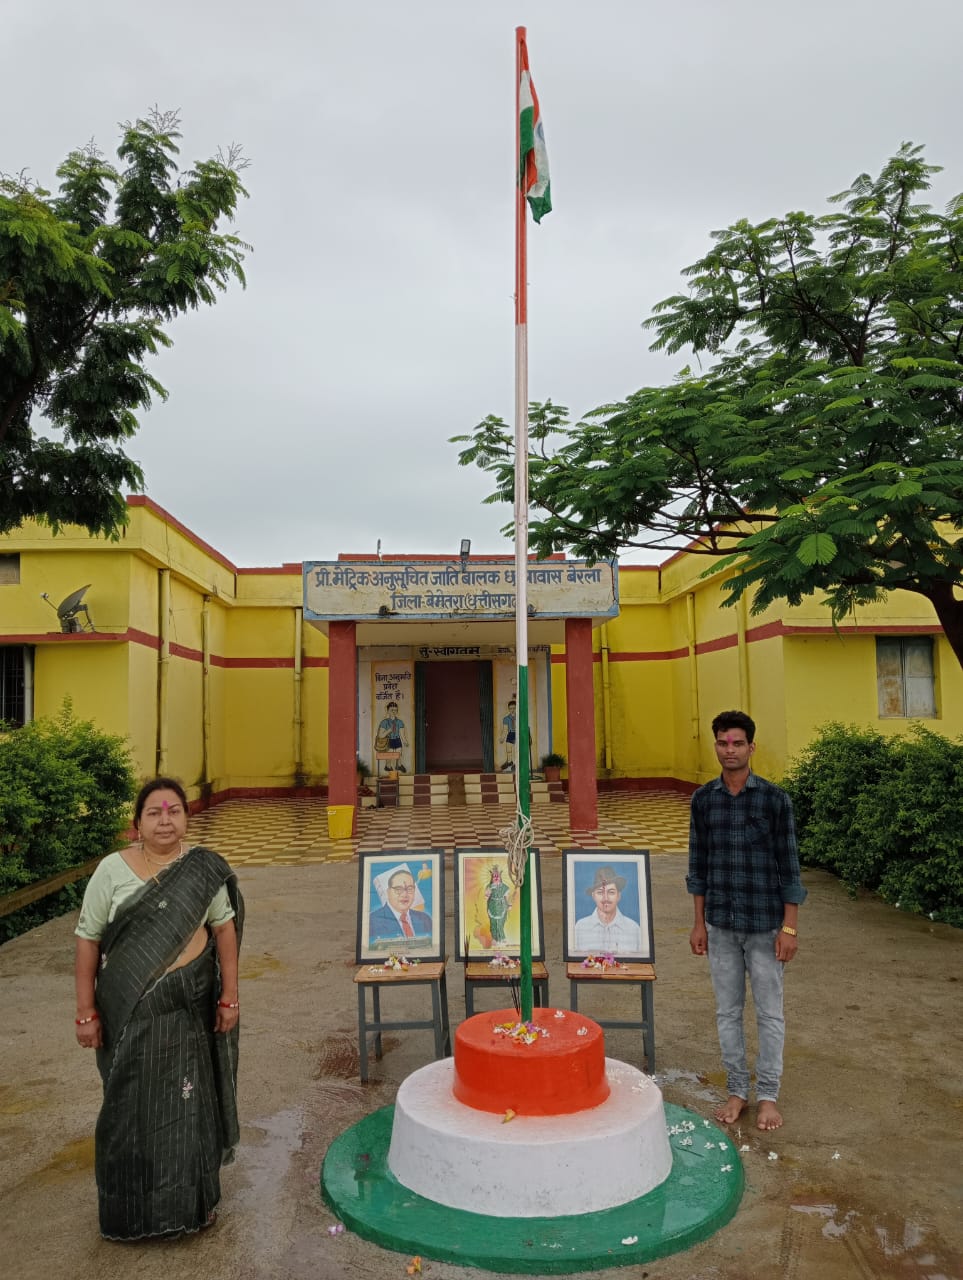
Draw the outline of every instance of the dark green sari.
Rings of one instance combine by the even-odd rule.
[[[204,921],[211,901],[223,883],[227,885],[240,945],[244,909],[234,873],[223,857],[197,846],[121,904],[103,935],[95,1001],[102,1021],[104,1046],[97,1054],[105,1095],[96,1130],[96,1169],[102,1235],[122,1240],[195,1231],[206,1225],[220,1197],[219,1167],[232,1160],[239,1136],[236,1102],[238,1030],[219,1035],[213,1032],[220,981],[213,934],[201,955],[182,967],[166,972]]]

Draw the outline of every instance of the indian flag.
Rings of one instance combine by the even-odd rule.
[[[539,223],[542,217],[552,209],[548,160],[538,99],[530,74],[526,41],[522,39],[520,49],[519,124],[519,181],[522,192],[527,199],[535,222]]]

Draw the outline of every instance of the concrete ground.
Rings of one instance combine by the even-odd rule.
[[[330,1139],[369,1111],[392,1102],[400,1080],[430,1058],[431,1032],[395,1033],[366,1087],[359,1084],[353,964],[357,863],[343,860],[299,865],[240,866],[239,877],[249,910],[241,967],[241,1075],[242,1143],[236,1165],[223,1172],[220,1217],[212,1231],[179,1242],[120,1245],[101,1241],[97,1228],[92,1138],[100,1091],[93,1058],[78,1048],[73,1037],[72,916],[53,921],[0,948],[0,1171],[2,1271],[13,1280],[57,1280],[68,1277],[247,1280],[314,1280],[404,1277],[409,1260],[345,1233],[328,1235],[333,1219],[318,1195],[318,1171]],[[742,1280],[771,1275],[785,1280],[956,1279],[963,1276],[963,1029],[961,1018],[963,933],[900,913],[869,897],[852,901],[835,879],[807,871],[810,895],[801,915],[800,950],[787,975],[787,1048],[782,1101],[787,1124],[775,1134],[759,1134],[749,1117],[734,1134],[746,1171],[747,1190],[735,1219],[712,1238],[684,1254],[599,1274],[642,1280]],[[678,852],[652,856],[658,979],[655,999],[658,1069],[666,1100],[707,1115],[723,1093],[707,964],[688,952],[690,904],[684,888],[685,857]],[[568,1006],[561,959],[560,857],[542,857],[545,926],[553,1003]],[[639,1034],[621,1031],[607,1034],[608,1054],[641,1066]],[[464,1016],[460,965],[448,962],[452,1022]],[[481,1274],[455,1265],[424,1260],[424,1275],[443,1280]],[[422,989],[392,994],[391,1012],[420,1007]],[[628,993],[604,993],[613,1014]],[[585,993],[583,1011],[601,1012]],[[228,838],[218,846],[230,858]]]

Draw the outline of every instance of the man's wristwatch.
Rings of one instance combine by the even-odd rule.
[[[789,935],[795,937],[797,936],[797,930],[787,925],[783,925],[781,928],[781,932]]]

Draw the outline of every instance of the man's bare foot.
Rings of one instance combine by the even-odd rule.
[[[758,1103],[757,1112],[757,1129],[765,1131],[775,1130],[783,1125],[783,1119],[774,1102],[770,1100],[763,1100]]]
[[[747,1100],[736,1095],[730,1095],[725,1103],[714,1112],[714,1118],[724,1124],[731,1124],[736,1122],[748,1104]]]

